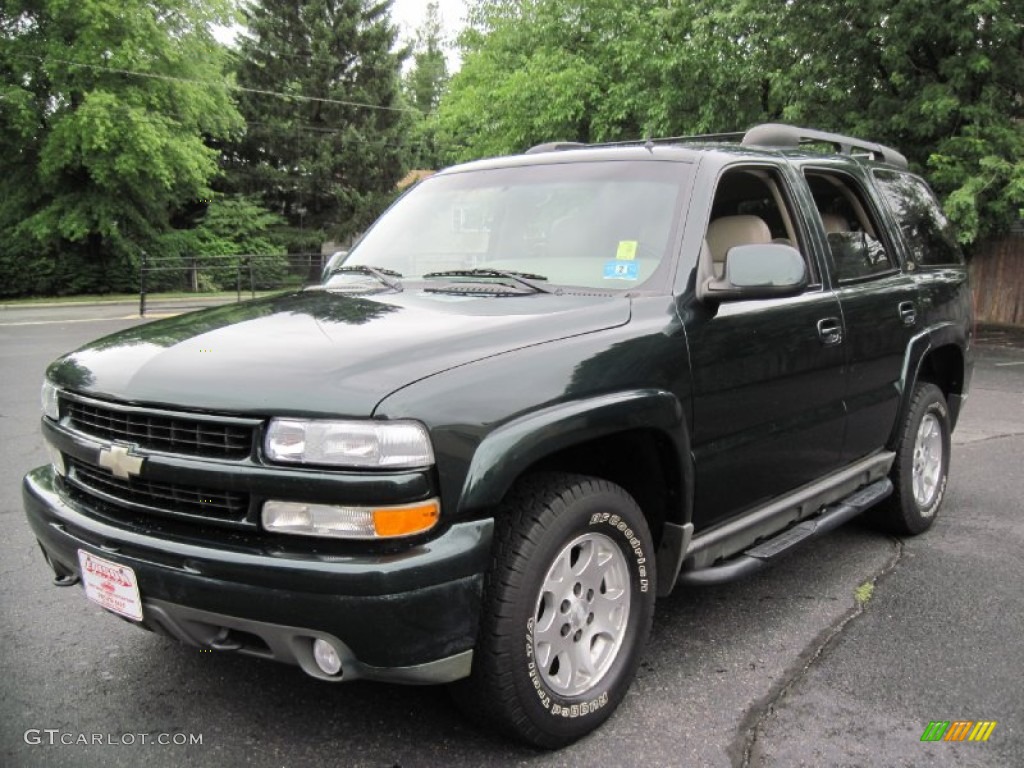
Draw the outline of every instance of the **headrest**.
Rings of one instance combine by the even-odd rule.
[[[727,251],[737,245],[764,243],[771,243],[772,236],[768,225],[760,218],[753,215],[735,215],[717,218],[709,224],[706,238],[714,261],[718,263],[724,262]]]
[[[823,213],[821,217],[824,228],[827,234],[831,233],[846,232],[850,231],[849,223],[844,216],[832,213]]]

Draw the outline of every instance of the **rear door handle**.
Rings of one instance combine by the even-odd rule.
[[[817,329],[819,337],[822,343],[828,346],[840,344],[843,339],[842,323],[838,318],[831,317],[822,319],[817,322]]]
[[[898,307],[898,311],[904,325],[909,327],[916,325],[916,310],[914,302],[910,301],[904,301],[899,303]]]

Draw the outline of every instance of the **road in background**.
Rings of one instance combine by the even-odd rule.
[[[235,298],[198,296],[164,299],[146,299],[146,317],[139,317],[139,300],[123,300],[103,302],[63,302],[32,304],[0,304],[0,327],[9,329],[39,325],[62,325],[103,323],[110,321],[122,321],[128,325],[109,326],[112,330],[141,322],[207,307],[236,302]],[[101,330],[97,332],[85,331],[81,343],[86,342],[110,330]],[[242,294],[247,299],[249,294]]]
[[[128,308],[78,306],[0,311],[0,518],[5,528],[0,550],[0,692],[0,763],[6,766],[403,766],[499,766],[962,765],[1017,766],[1024,751],[1022,627],[1024,578],[1020,555],[1024,537],[1024,355],[1012,337],[982,350],[970,401],[955,439],[952,480],[942,514],[932,532],[904,543],[852,523],[799,549],[765,572],[731,585],[681,590],[658,604],[652,641],[634,685],[619,711],[599,732],[558,753],[537,753],[478,732],[456,713],[443,689],[349,683],[333,685],[306,678],[298,669],[234,655],[199,651],[139,630],[85,601],[80,588],[55,588],[21,511],[20,480],[25,471],[46,461],[38,428],[38,391],[45,365],[59,354],[101,335],[139,323]],[[986,719],[999,722],[987,744],[919,742],[929,720]],[[201,745],[142,744],[148,740],[202,737]],[[854,590],[877,579],[871,599],[858,603]],[[84,739],[103,744],[59,744]]]

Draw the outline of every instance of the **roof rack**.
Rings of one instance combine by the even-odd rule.
[[[729,132],[667,137],[646,138],[616,141],[591,143],[571,142],[549,142],[536,145],[527,150],[524,154],[535,154],[543,152],[573,150],[577,149],[637,146],[648,146],[694,142],[716,142],[739,141],[747,134],[743,132]]]
[[[894,149],[880,144],[829,132],[775,123],[756,125],[747,131],[742,138],[741,144],[745,146],[758,146],[778,148],[796,148],[805,143],[821,142],[833,145],[839,153],[851,155],[858,150],[869,154],[873,159],[882,161],[904,169],[908,169],[908,162],[905,156]]]
[[[908,162],[905,156],[896,150],[880,144],[829,132],[777,123],[768,123],[754,126],[745,132],[716,133],[595,143],[591,144],[571,141],[542,143],[528,149],[525,154],[593,148],[636,146],[652,147],[656,145],[691,143],[738,142],[744,146],[756,146],[770,148],[797,148],[804,144],[817,142],[831,144],[837,152],[851,156],[857,151],[869,154],[872,159],[883,161],[903,169],[908,169]]]
[[[560,151],[585,148],[590,145],[579,142],[546,142],[534,146],[526,150],[525,154],[536,154],[546,152]]]

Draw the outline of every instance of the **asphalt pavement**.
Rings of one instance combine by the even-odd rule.
[[[78,301],[73,300],[32,303],[0,303],[0,327],[12,328],[38,325],[85,324],[118,320],[131,324],[156,319],[202,308],[235,302],[237,297],[197,295],[177,298],[148,298],[144,305],[137,299],[86,300]],[[242,300],[248,298],[248,294],[242,294]],[[86,336],[87,341],[94,336]]]
[[[956,434],[949,491],[935,528],[921,537],[900,541],[852,523],[797,550],[767,571],[726,586],[680,590],[658,604],[653,637],[637,679],[620,709],[600,731],[557,753],[537,753],[479,732],[459,716],[443,690],[357,683],[330,685],[308,678],[295,668],[228,654],[202,652],[141,631],[86,602],[79,588],[54,588],[22,513],[19,483],[25,471],[47,461],[38,432],[38,390],[44,368],[52,358],[93,338],[140,322],[129,306],[0,309],[0,520],[5,524],[0,553],[0,764],[7,766],[446,766],[940,766],[1019,766],[1024,750],[1024,568],[1020,554],[1024,540],[1024,353],[1015,334],[985,333],[970,399]],[[988,742],[923,742],[919,739],[930,721],[997,721]],[[153,313],[170,314],[181,308],[162,306]]]

